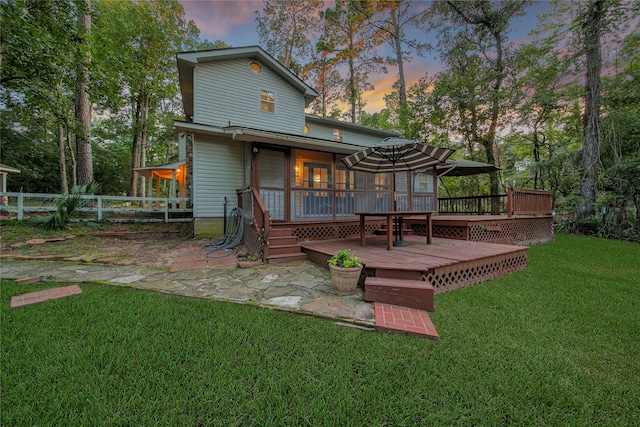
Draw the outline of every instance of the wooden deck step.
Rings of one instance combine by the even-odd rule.
[[[268,244],[265,248],[266,261],[269,263],[284,263],[309,259],[308,255],[302,251],[301,245],[298,243],[298,239],[293,233],[291,228],[280,228],[278,229],[272,229],[269,235]]]
[[[270,239],[276,237],[288,237],[293,236],[293,230],[290,228],[271,228],[270,232],[269,233],[269,237]]]
[[[302,252],[300,244],[273,245],[270,241],[269,248],[269,256],[275,255],[290,254],[298,254]]]
[[[432,285],[426,281],[393,279],[394,278],[367,277],[365,280],[365,293],[364,297],[365,301],[370,301],[390,304],[429,311],[434,311],[434,289]]]
[[[275,246],[291,245],[295,245],[299,242],[297,237],[292,235],[284,236],[272,236],[270,235],[268,239],[270,245]]]

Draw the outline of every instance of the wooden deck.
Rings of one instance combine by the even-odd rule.
[[[406,247],[395,247],[390,252],[386,248],[386,236],[377,236],[371,235],[367,237],[366,246],[360,246],[359,238],[301,242],[302,250],[307,253],[310,259],[322,266],[326,266],[328,259],[341,249],[350,249],[360,258],[365,267],[361,285],[366,277],[380,277],[397,279],[426,281],[432,284],[436,294],[477,284],[527,267],[527,247],[521,246],[439,238],[434,238],[432,244],[426,245],[423,236],[405,236]]]

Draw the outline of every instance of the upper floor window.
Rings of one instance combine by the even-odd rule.
[[[275,96],[274,92],[265,90],[261,90],[261,110],[267,112],[275,112]]]
[[[343,134],[342,129],[333,128],[333,140],[339,142],[343,142]]]

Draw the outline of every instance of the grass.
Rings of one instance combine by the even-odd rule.
[[[560,234],[552,244],[529,248],[529,269],[487,283],[437,296],[433,320],[442,338],[438,341],[344,328],[327,321],[239,305],[178,297],[107,286],[82,284],[82,295],[9,310],[10,296],[59,284],[16,285],[6,281],[1,285],[2,365],[1,425],[533,425],[636,425],[640,424],[640,385],[638,354],[640,349],[640,245]]]

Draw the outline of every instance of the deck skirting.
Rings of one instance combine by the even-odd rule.
[[[434,288],[434,293],[438,294],[474,285],[521,270],[527,269],[528,263],[527,252],[525,248],[521,251],[507,254],[493,256],[487,258],[462,262],[451,265],[438,268],[433,272],[427,272],[420,279],[431,283]]]
[[[302,249],[308,256],[310,260],[326,268],[328,259],[340,249],[348,248],[358,255],[364,266],[359,285],[364,285],[366,277],[388,278],[403,280],[418,280],[431,283],[436,294],[474,285],[520,270],[528,268],[527,247],[521,246],[464,241],[438,238],[430,246],[424,243],[421,236],[405,236],[408,246],[395,248],[391,251],[386,251],[385,238],[369,237],[366,246],[360,246],[358,239],[345,239],[326,241],[302,242]]]
[[[432,232],[435,237],[493,243],[520,245],[531,244],[543,244],[553,241],[553,216],[520,216],[516,217],[494,216],[449,216],[437,215],[432,218],[433,223]],[[425,221],[411,220],[410,224],[416,234],[425,235]]]

